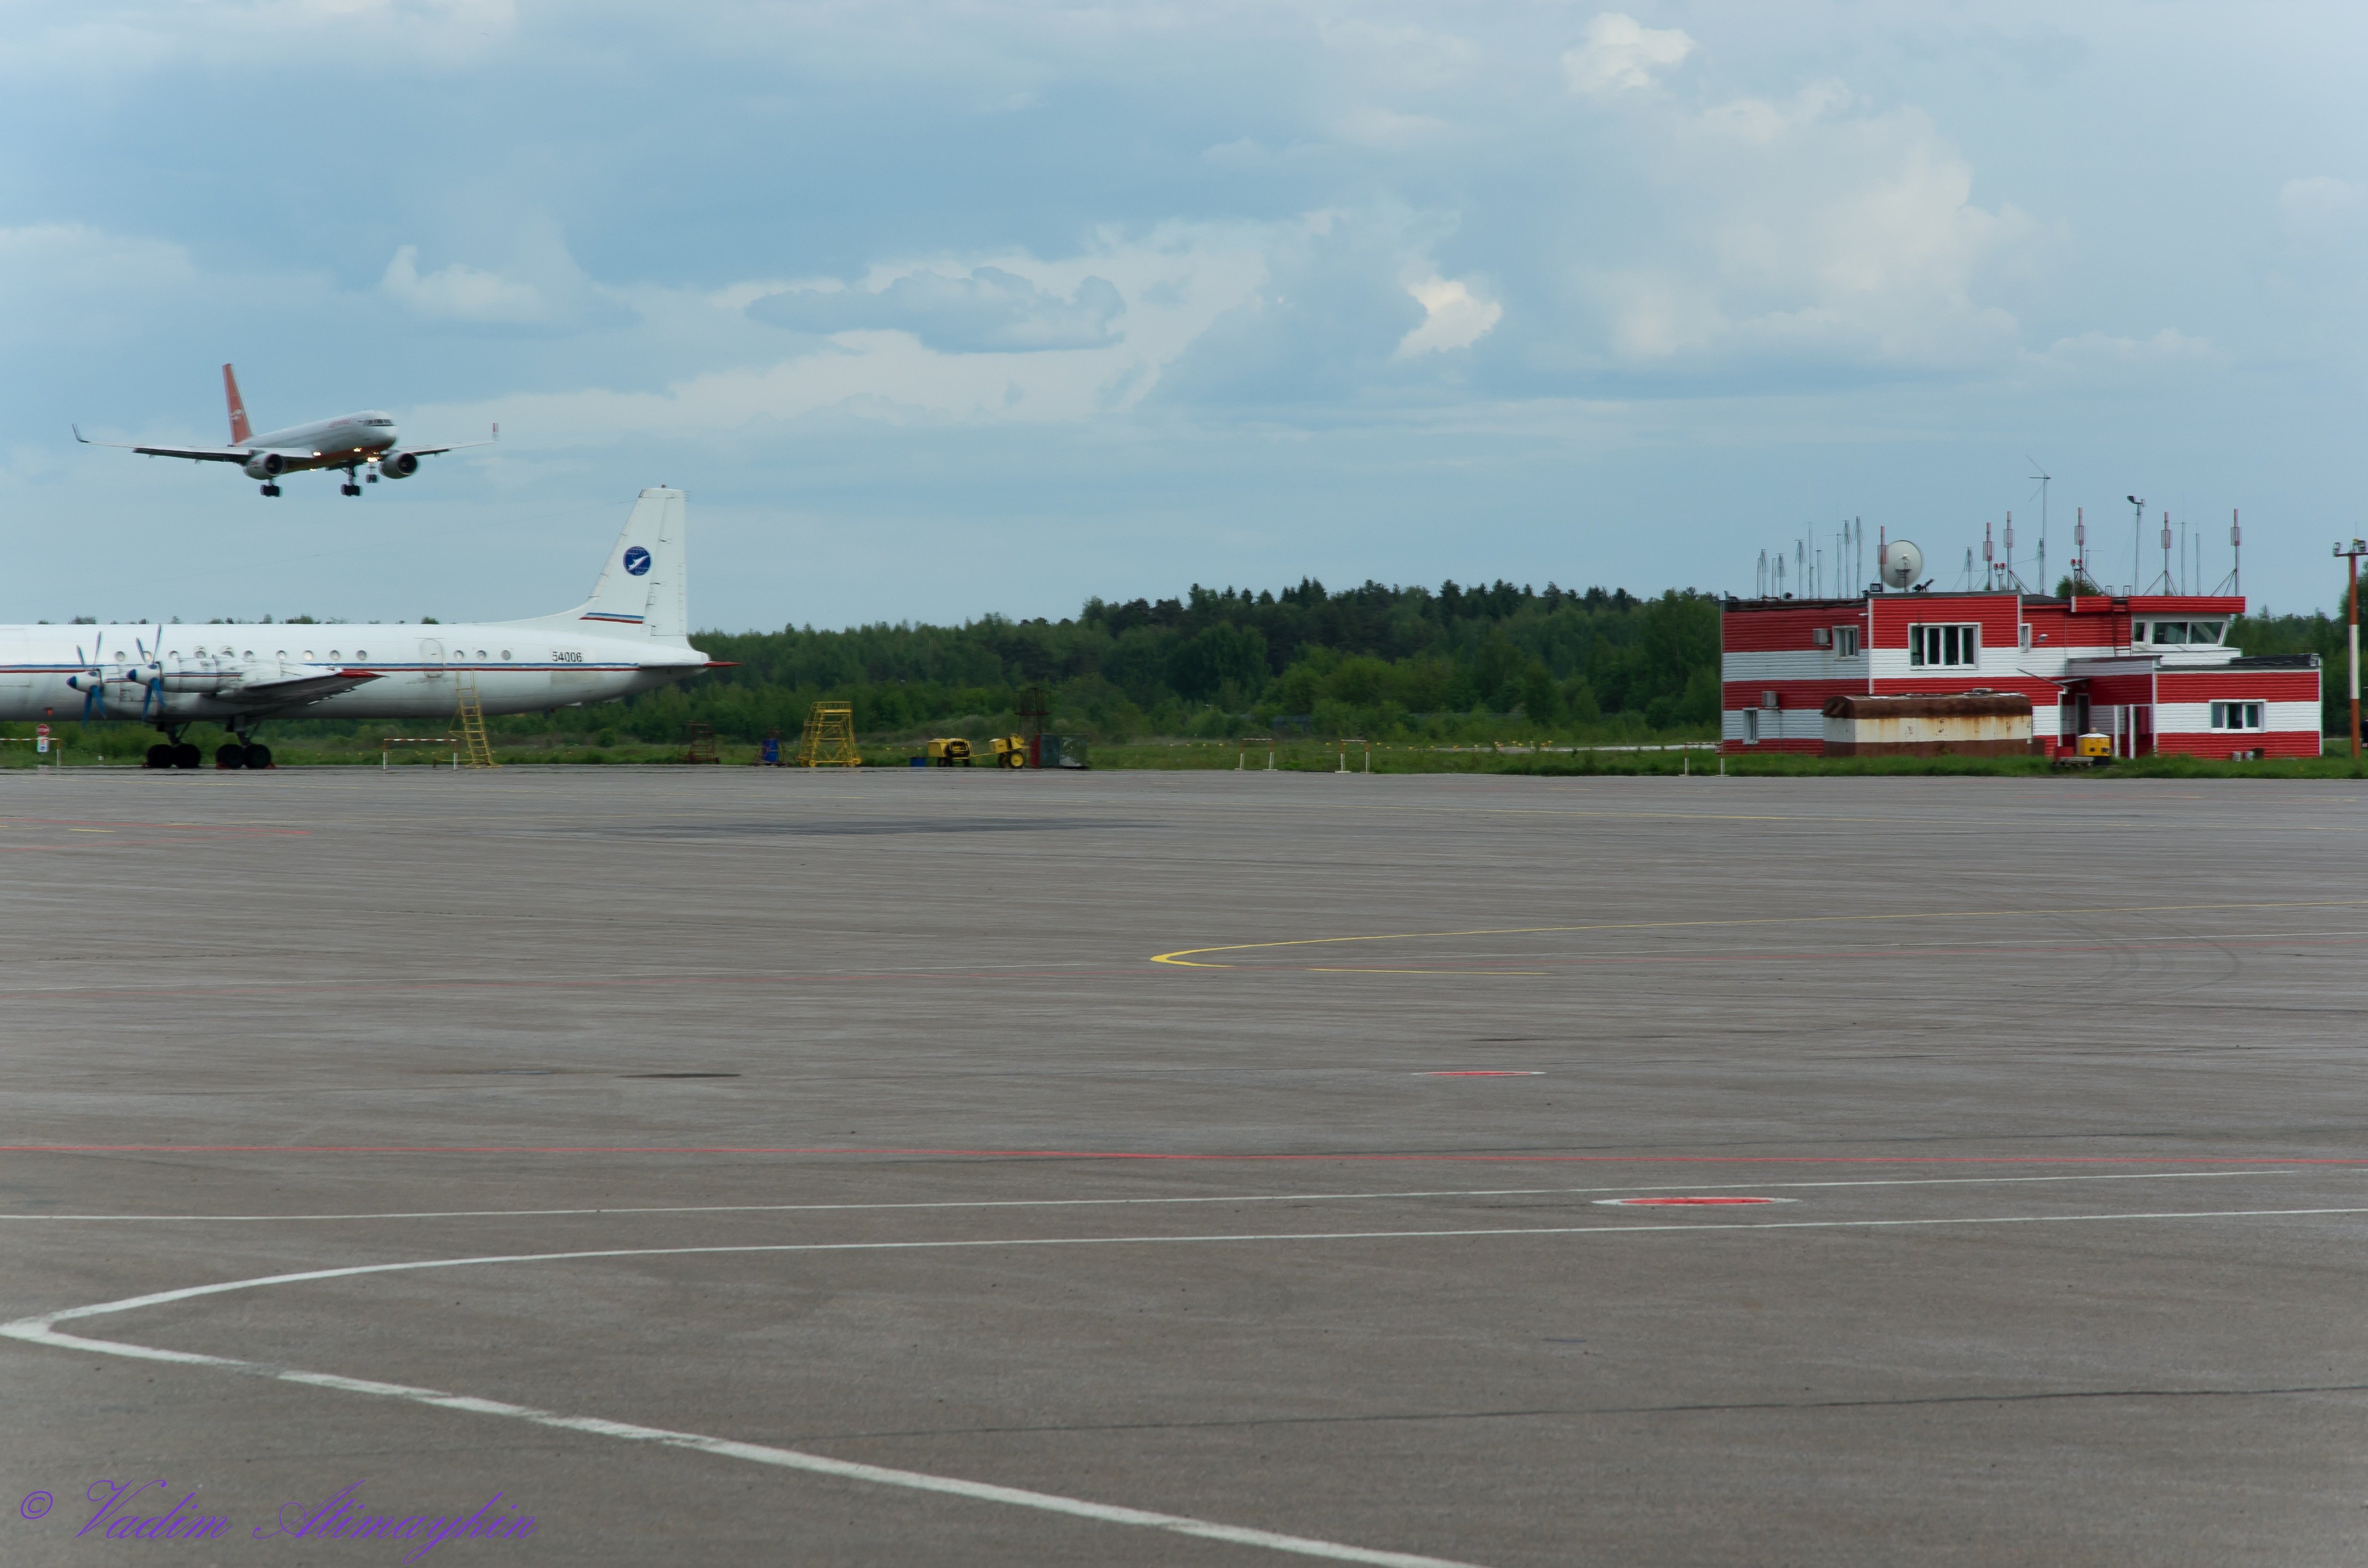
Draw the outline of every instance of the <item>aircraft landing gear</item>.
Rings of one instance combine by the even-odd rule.
[[[272,754],[269,747],[255,741],[246,733],[234,733],[215,753],[215,765],[218,769],[228,770],[245,769],[253,770],[269,769],[273,765]]]
[[[360,484],[355,482],[357,470],[354,464],[346,466],[347,482],[341,486],[341,494],[349,497],[359,496],[363,493]],[[375,481],[376,475],[374,472],[370,477]]]
[[[181,769],[198,769],[202,762],[200,750],[194,743],[182,742],[171,746],[173,767]]]
[[[149,769],[169,768],[175,766],[173,758],[174,746],[170,743],[161,742],[147,747],[142,767]]]
[[[266,483],[260,486],[260,494],[268,497],[279,497],[282,492],[277,483]]]

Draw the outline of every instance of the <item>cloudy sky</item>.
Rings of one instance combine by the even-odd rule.
[[[1750,590],[1759,552],[1830,534],[1846,515],[1920,542],[1944,586],[2009,510],[2026,565],[2041,531],[2034,462],[2051,473],[2048,550],[2059,571],[2084,506],[2102,577],[2133,575],[2132,492],[2150,503],[2143,580],[2160,571],[2157,513],[2193,527],[2206,589],[2226,572],[2229,511],[2245,510],[2248,590],[2279,608],[2331,601],[2330,540],[2368,530],[2357,470],[2368,263],[2367,8],[2350,5],[1630,3],[1117,5],[429,0],[0,0],[0,619],[310,613],[363,619],[539,614],[581,597],[638,485],[670,482],[692,496],[694,621],[723,628],[1071,614],[1085,597],[1168,596],[1192,585],[1480,579]],[[415,442],[504,437],[351,501],[318,475],[266,502],[236,471],[74,446],[68,432],[190,443],[225,438],[217,367],[230,360],[260,426],[377,405]]]

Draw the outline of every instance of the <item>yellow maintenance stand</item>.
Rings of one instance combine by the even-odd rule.
[[[845,702],[814,702],[806,720],[796,759],[797,765],[809,767],[825,766],[854,767],[861,766],[853,726],[851,705]]]

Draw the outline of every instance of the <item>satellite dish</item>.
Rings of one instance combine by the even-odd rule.
[[[1903,590],[1912,585],[1923,570],[1924,559],[1920,549],[1913,543],[1903,540],[1890,542],[1884,548],[1879,562],[1880,578],[1886,585],[1896,590]]]

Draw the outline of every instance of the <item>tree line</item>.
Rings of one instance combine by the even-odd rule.
[[[741,741],[797,733],[814,700],[849,700],[860,733],[894,735],[925,730],[985,733],[1008,727],[1022,689],[1038,686],[1049,695],[1053,730],[1110,741],[1150,735],[1219,736],[1279,729],[1382,738],[1713,732],[1718,717],[1718,600],[1688,589],[1642,598],[1622,589],[1442,585],[1437,589],[1368,584],[1338,592],[1311,578],[1281,591],[1194,587],[1179,598],[1087,601],[1076,618],[1018,619],[991,615],[961,626],[878,624],[845,630],[699,634],[696,645],[736,666],[599,713],[602,725],[641,740],[675,739],[694,720]]]

